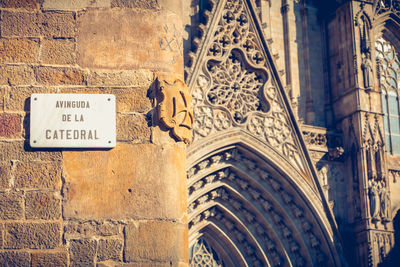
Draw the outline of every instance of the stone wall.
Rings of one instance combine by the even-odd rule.
[[[17,266],[152,266],[186,266],[188,259],[186,199],[185,146],[159,127],[151,98],[154,82],[160,71],[167,75],[183,74],[181,9],[180,1],[114,0],[79,1],[75,0],[1,0],[0,79],[0,265]],[[117,103],[117,146],[111,150],[93,149],[34,149],[29,146],[29,127],[30,97],[31,93],[110,93],[115,95]]]

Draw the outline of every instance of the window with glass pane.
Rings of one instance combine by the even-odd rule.
[[[386,147],[388,153],[393,154],[400,155],[400,124],[399,101],[400,79],[400,64],[399,57],[393,44],[381,36],[376,42],[376,52],[378,73],[380,85],[382,92],[382,110],[384,114],[384,124],[386,139]]]

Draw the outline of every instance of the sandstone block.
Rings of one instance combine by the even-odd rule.
[[[42,63],[53,64],[74,64],[76,61],[75,44],[74,40],[70,39],[44,39],[42,42],[41,61]]]
[[[38,58],[39,44],[37,40],[23,39],[18,38],[16,39],[0,39],[0,59],[2,63],[18,63],[22,62],[27,63],[33,63],[37,62]]]
[[[16,141],[10,142],[0,141],[0,161],[21,160],[25,162],[34,161],[50,161],[54,162],[61,161],[61,152],[55,149],[51,150],[50,149],[45,151],[31,149],[28,144],[22,141]]]
[[[0,163],[0,190],[3,189],[9,188],[9,183],[11,171],[11,167],[9,163],[5,162],[4,163]]]
[[[0,192],[0,219],[3,220],[11,220],[22,219],[23,217],[23,197],[21,193],[17,192]]]
[[[80,88],[63,88],[58,91],[61,93],[89,93],[94,94],[98,93],[105,94],[115,94],[116,98],[117,111],[123,113],[137,112],[141,113],[148,112],[152,107],[150,99],[147,97],[147,93],[148,87],[143,87],[133,88],[129,87],[123,88],[105,87],[93,88],[84,87]]]
[[[19,37],[38,37],[40,34],[39,20],[38,19],[37,13],[18,12],[2,10],[1,15],[2,20],[0,24],[1,26],[1,36],[4,37],[18,36]],[[18,2],[17,0],[13,2]]]
[[[171,266],[175,267],[172,262],[165,262],[145,261],[141,261],[139,262],[135,262],[120,264],[115,265],[115,267],[171,267]],[[170,264],[172,263],[172,265]]]
[[[43,9],[51,9],[70,10],[74,10],[81,9],[89,7],[92,8],[97,8],[102,7],[106,8],[111,6],[110,1],[112,0],[98,0],[94,1],[88,0],[44,0],[43,5],[42,4]]]
[[[95,236],[109,236],[118,235],[120,232],[119,225],[115,223],[109,222],[96,222],[92,221],[88,222],[84,222],[68,221],[64,226],[64,238],[68,239],[72,239],[87,238]]]
[[[71,265],[69,266],[89,266],[89,265],[93,266],[95,258],[96,252],[96,248],[97,244],[95,240],[85,239],[79,240],[81,239],[76,239],[78,240],[71,240],[69,241],[70,245],[69,247],[70,253],[70,261]]]
[[[97,256],[97,261],[102,261],[111,260],[120,261],[122,257],[122,255],[123,241],[118,239],[103,239],[98,241]]]
[[[21,115],[17,114],[7,113],[0,113],[0,137],[7,138],[19,137],[21,133],[22,128],[21,119]]]
[[[17,0],[19,1],[13,0],[0,0],[0,3],[1,7],[6,8],[22,8],[30,10],[37,9],[39,8],[38,0]]]
[[[128,224],[125,229],[125,240],[124,259],[129,262],[143,260],[172,261],[187,260],[188,255],[187,226],[184,224],[180,224],[164,221],[146,221],[148,222],[132,223]]]
[[[31,67],[22,65],[8,65],[0,67],[0,85],[29,85],[33,84],[35,80],[34,75],[33,69]]]
[[[129,8],[149,9],[160,9],[160,7],[157,0],[112,0],[111,3],[112,7]]]
[[[30,98],[31,94],[36,93],[55,93],[57,89],[39,87],[35,87],[29,86],[31,87],[13,87],[6,90],[5,97],[5,109],[11,111],[30,111]]]
[[[61,166],[56,163],[36,163],[18,162],[16,166],[14,175],[15,179],[14,184],[16,188],[34,188],[32,189],[41,188],[56,189],[60,188],[61,184]]]
[[[125,70],[111,71],[113,70],[106,71],[102,71],[96,70],[98,71],[89,71],[86,75],[88,85],[93,86],[150,86],[153,80],[153,73],[148,70]]]
[[[144,114],[117,114],[117,141],[127,141],[138,140],[146,142],[146,141],[150,141],[151,134],[151,130]]]
[[[33,252],[31,256],[31,261],[32,267],[46,267],[50,266],[61,267],[67,267],[68,265],[67,252]]]
[[[4,247],[8,249],[19,249],[23,248],[38,249],[52,249],[58,247],[61,243],[61,227],[59,223],[7,223],[5,224]]]
[[[116,224],[111,223],[107,222],[101,223],[103,224],[98,225],[97,230],[98,234],[103,236],[107,236],[118,235],[119,233],[119,226]]]
[[[66,68],[46,67],[38,67],[37,72],[37,82],[41,84],[48,85],[84,85],[84,77],[82,71],[78,69],[74,68]]]
[[[186,158],[185,149],[176,145],[163,147],[150,144],[118,144],[114,149],[107,151],[63,151],[64,177],[69,186],[65,195],[66,201],[64,205],[63,215],[67,218],[96,219],[113,219],[136,218],[148,219],[159,218],[182,220],[187,208],[186,203],[187,190],[186,185]]]
[[[150,99],[147,96],[148,87],[137,87],[139,88],[115,89],[113,91],[116,96],[117,106],[117,110],[120,112],[135,112],[144,113],[149,111],[152,107]]]
[[[115,9],[105,10],[89,10],[78,17],[77,43],[78,51],[78,64],[82,67],[112,69],[147,69],[183,73],[182,40],[182,25],[180,17],[170,12],[152,12],[136,9]]]
[[[53,192],[44,192],[32,191],[26,193],[26,205],[25,209],[26,215],[26,219],[33,219],[56,220],[61,217],[61,212],[60,199],[57,198]]]
[[[28,252],[18,251],[0,251],[0,260],[1,266],[9,267],[14,266],[30,266],[30,256]]]
[[[73,12],[52,11],[48,11],[40,14],[39,18],[41,25],[41,32],[43,36],[50,37],[75,37],[76,33],[75,27],[76,23],[75,16]]]

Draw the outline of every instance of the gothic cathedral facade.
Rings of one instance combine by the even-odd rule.
[[[194,117],[192,142],[187,151],[188,197],[190,266],[359,266],[375,266],[394,262],[395,247],[394,219],[399,208],[400,179],[400,1],[390,0],[368,1],[248,0],[198,0],[191,2],[187,41],[184,45],[185,57],[185,79],[190,91]]]

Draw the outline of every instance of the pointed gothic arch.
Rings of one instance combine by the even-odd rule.
[[[283,87],[273,58],[266,44],[252,1],[244,0],[210,0],[205,11],[205,19],[199,26],[200,35],[194,38],[194,51],[189,54],[189,64],[186,70],[186,79],[192,95],[192,106],[194,110],[194,141],[188,148],[187,159],[189,197],[188,202],[189,224],[189,236],[192,252],[204,239],[208,246],[208,258],[214,257],[209,252],[214,251],[216,259],[242,266],[319,266],[323,264],[330,266],[341,266],[338,250],[337,228],[319,183],[315,169],[309,156]],[[192,262],[202,258],[191,258]]]
[[[218,236],[219,243],[226,244],[220,247],[232,247],[224,255],[234,254],[242,256],[235,258],[239,266],[318,266],[323,262],[328,266],[340,266],[340,260],[336,250],[334,237],[320,201],[317,194],[303,189],[295,182],[296,178],[289,177],[291,171],[279,164],[260,148],[261,143],[250,137],[247,141],[244,132],[236,135],[228,134],[218,149],[211,140],[201,149],[197,148],[189,152],[188,163],[190,167],[188,172],[189,202],[189,235],[191,245],[195,244],[197,238],[204,235],[213,237]],[[210,228],[218,230],[219,234],[208,233]],[[239,264],[238,258],[242,259]],[[211,146],[214,150],[210,151]]]

